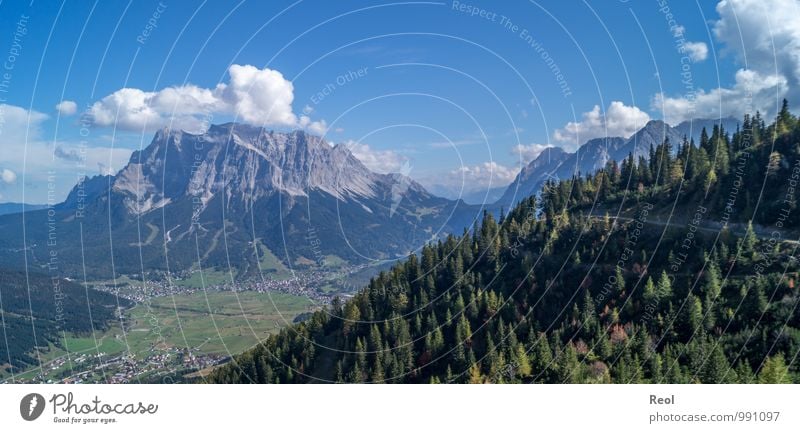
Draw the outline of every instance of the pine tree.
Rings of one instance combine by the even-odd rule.
[[[748,221],[748,222],[742,246],[743,248],[742,255],[750,255],[754,251],[757,240],[754,229],[752,224],[752,220]]]
[[[484,383],[484,378],[481,372],[478,364],[474,364],[469,368],[468,375],[468,383],[473,384],[479,384]]]
[[[714,349],[712,351],[710,356],[706,362],[702,377],[703,383],[712,383],[710,384],[724,383],[725,376],[729,374],[730,370],[730,366],[719,344],[716,344]]]
[[[765,384],[780,384],[791,383],[791,376],[782,354],[778,354],[767,358],[758,374],[758,383]]]
[[[697,332],[703,329],[703,313],[701,301],[693,294],[689,294],[686,299],[685,303],[683,316],[681,321],[683,324],[683,334],[685,338],[689,338]]]
[[[782,102],[782,106],[777,116],[776,127],[776,134],[780,135],[789,133],[795,126],[796,121],[794,117],[789,110],[788,105],[788,101],[784,98]]]
[[[717,260],[712,258],[706,254],[704,254],[704,261],[706,264],[706,268],[704,274],[704,279],[703,290],[711,299],[715,299],[720,295],[721,289],[721,272],[718,265]]]
[[[514,361],[516,365],[516,371],[519,376],[523,378],[530,376],[532,372],[532,367],[525,348],[521,343],[516,344],[515,356]]]
[[[671,299],[673,294],[671,281],[666,271],[662,271],[657,286],[657,291],[659,298],[664,300]]]
[[[643,299],[645,303],[645,309],[651,308],[655,309],[658,303],[659,295],[653,282],[652,277],[648,277],[644,287],[643,294]]]
[[[751,368],[746,360],[740,360],[737,364],[735,370],[737,383],[745,384],[753,382],[753,373]]]

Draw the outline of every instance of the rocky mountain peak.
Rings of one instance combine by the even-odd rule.
[[[203,204],[222,191],[227,191],[245,201],[267,196],[276,192],[285,192],[292,196],[306,196],[310,190],[321,190],[342,200],[349,196],[370,197],[375,195],[375,184],[381,177],[370,171],[343,146],[332,146],[320,137],[299,130],[286,133],[243,124],[228,123],[220,125],[212,125],[203,135],[165,129],[157,131],[150,145],[141,151],[134,152],[128,164],[113,180],[113,190],[125,196],[124,202],[130,213],[139,214],[160,208],[185,196],[199,197]]]
[[[673,145],[673,149],[677,152],[678,146],[682,141],[684,134],[661,120],[650,120],[639,130],[627,139],[620,137],[597,137],[589,140],[572,153],[556,148],[548,149],[549,153],[543,153],[521,170],[517,177],[507,189],[497,204],[511,206],[518,200],[529,195],[538,193],[542,186],[548,179],[559,180],[568,179],[575,175],[585,175],[596,171],[612,160],[621,161],[633,153],[634,157],[648,156],[650,147],[655,147],[668,138]]]

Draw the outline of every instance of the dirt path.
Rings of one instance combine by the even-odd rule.
[[[659,220],[647,219],[644,224],[675,228],[685,228],[690,225],[686,223],[679,223],[663,221]],[[716,233],[720,232],[723,228],[722,223],[714,222],[712,226],[708,223],[697,225],[696,229],[703,232]],[[775,230],[759,225],[753,225],[753,229],[756,235],[761,239],[769,239]],[[733,223],[727,226],[730,232],[738,236],[743,236],[747,230],[745,224]],[[780,242],[790,244],[796,244],[800,243],[795,234],[779,231],[781,235]],[[617,217],[609,216],[610,220],[616,221],[633,222],[633,218],[621,216]],[[604,219],[606,215],[591,215],[592,218],[599,219]]]

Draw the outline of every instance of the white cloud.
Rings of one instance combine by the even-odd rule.
[[[492,190],[506,188],[514,179],[519,171],[519,167],[508,167],[493,161],[472,165],[467,165],[442,173],[431,173],[418,179],[430,192],[436,195],[453,199],[462,198],[471,203],[476,203],[484,199],[492,201],[499,197],[493,197]]]
[[[408,162],[408,158],[392,150],[380,150],[371,148],[368,144],[356,142],[351,140],[344,143],[357,159],[358,159],[369,169],[376,172],[383,173],[400,172],[404,164]]]
[[[234,65],[229,68],[231,78],[229,86],[222,85],[223,100],[231,106],[235,114],[247,122],[258,124],[268,124],[282,126],[295,126],[297,118],[292,111],[291,105],[294,98],[292,83],[284,78],[280,72],[266,68],[260,69],[250,65]]]
[[[454,170],[449,173],[449,184],[465,185],[465,189],[480,189],[491,188],[508,185],[516,176],[519,172],[519,167],[509,167],[499,164],[494,161],[484,162],[484,163],[472,166],[462,166]]]
[[[56,110],[63,116],[70,116],[74,115],[77,111],[77,106],[76,102],[69,100],[63,100],[55,106]]]
[[[785,77],[774,75],[762,75],[755,71],[741,69],[735,75],[735,84],[729,88],[717,88],[707,91],[701,89],[696,91],[693,98],[681,97],[670,97],[659,94],[655,95],[651,104],[654,110],[661,111],[664,121],[672,125],[695,118],[710,118],[731,116],[739,118],[745,113],[751,113],[757,111],[768,112],[770,105],[774,106],[776,102],[776,89],[786,89],[787,83]]]
[[[591,111],[583,113],[581,121],[577,122],[570,122],[561,129],[557,129],[554,133],[554,139],[564,144],[568,148],[580,146],[588,140],[600,137],[611,137],[618,136],[627,138],[645,125],[650,119],[649,115],[635,106],[626,106],[623,102],[613,101],[604,114],[596,104]]]
[[[541,144],[535,143],[533,144],[525,145],[519,144],[514,146],[511,153],[516,157],[520,158],[523,164],[527,164],[537,158],[544,150],[554,146],[550,144]]]
[[[200,117],[205,113],[209,115],[220,110],[219,101],[212,91],[189,85],[185,86],[167,88],[157,92],[147,92],[133,88],[125,88],[118,90],[96,102],[89,108],[88,113],[94,126],[115,126],[122,129],[137,131],[157,129],[171,123],[173,127],[194,131],[202,128],[202,121]]]
[[[119,170],[129,159],[132,150],[122,147],[95,147],[60,141],[54,142],[43,137],[41,130],[42,123],[49,118],[45,114],[14,106],[0,104],[0,168],[0,184],[5,188],[3,192],[7,200],[43,203],[48,200],[48,184],[55,184],[55,200],[63,199],[76,182],[80,175],[94,175],[102,172],[101,165],[107,170]],[[47,177],[55,176],[55,183]],[[24,186],[25,196],[21,195]]]
[[[86,167],[86,171],[91,171],[96,168],[98,174],[114,174],[128,162],[132,152],[130,149],[119,147],[91,147],[81,146],[71,143],[58,143],[53,151],[53,155],[59,160],[64,163],[72,163],[73,168],[79,166]]]
[[[301,128],[309,131],[315,134],[322,135],[326,133],[328,129],[327,124],[325,120],[316,121],[312,121],[308,116],[304,115],[300,117],[297,125]]]
[[[324,121],[313,121],[307,115],[297,116],[292,109],[294,94],[293,84],[278,71],[267,68],[259,69],[250,65],[234,65],[229,68],[230,80],[211,89],[204,88],[189,84],[164,88],[158,91],[145,91],[133,88],[120,89],[96,102],[87,111],[95,126],[115,126],[133,131],[152,130],[170,124],[175,127],[198,133],[208,126],[206,120],[216,114],[233,115],[240,121],[253,124],[306,129],[316,133],[324,133],[326,126]]]
[[[758,0],[726,0],[719,3],[716,9],[721,18],[714,23],[714,33],[717,39],[724,44],[726,52],[732,52],[743,67],[757,71],[763,75],[778,74],[787,78],[792,92],[800,92],[797,87],[800,80],[800,4],[795,0],[772,0],[767,2]]]
[[[706,60],[708,53],[708,49],[707,45],[703,42],[685,42],[680,48],[682,52],[688,56],[693,62],[700,62]]]
[[[49,118],[46,114],[35,111],[29,111],[21,107],[5,104],[0,104],[0,155],[13,151],[9,147],[18,147],[18,151],[28,141],[39,135],[42,122]]]
[[[703,117],[734,116],[738,118],[747,113],[753,113],[757,110],[766,116],[774,115],[783,96],[795,101],[800,100],[800,5],[794,0],[774,0],[767,2],[759,0],[726,0],[718,2],[716,9],[719,19],[712,25],[715,38],[721,43],[724,53],[732,54],[741,68],[736,73],[732,84],[706,90],[700,89],[693,93],[677,96],[656,95],[652,100],[652,110],[663,111],[665,122],[674,123],[692,118]]]
[[[0,177],[4,183],[8,184],[12,184],[16,181],[17,177],[16,173],[13,171],[9,169],[4,168],[0,173]]]

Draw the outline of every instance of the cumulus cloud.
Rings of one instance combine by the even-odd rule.
[[[74,115],[77,111],[77,106],[76,102],[69,100],[63,100],[55,106],[56,109],[60,115],[65,116],[70,116]]]
[[[212,89],[204,88],[189,84],[169,87],[156,91],[145,91],[133,88],[120,89],[92,104],[88,112],[95,126],[113,126],[134,131],[151,130],[170,124],[174,127],[196,132],[204,130],[207,126],[207,119],[216,114],[232,115],[244,122],[254,124],[307,129],[316,133],[324,133],[326,129],[325,121],[314,121],[306,115],[298,116],[293,112],[294,86],[278,71],[267,68],[261,69],[251,65],[239,65],[233,64],[228,71],[230,78],[227,83],[221,83]]]
[[[312,121],[308,116],[304,115],[300,117],[297,125],[301,128],[309,131],[316,134],[321,135],[325,134],[328,129],[327,124],[325,120],[316,121]]]
[[[750,113],[760,110],[764,112],[769,112],[770,106],[774,106],[776,102],[776,89],[785,89],[788,83],[785,77],[772,74],[763,75],[755,71],[742,69],[736,72],[734,85],[729,88],[717,88],[706,91],[701,89],[697,90],[691,98],[685,97],[671,97],[660,94],[655,95],[652,102],[653,109],[662,112],[663,118],[669,124],[675,124],[695,118],[713,118],[731,116],[739,118],[745,113]]]
[[[400,172],[404,164],[408,162],[408,158],[392,150],[385,150],[373,149],[370,145],[350,140],[343,144],[352,152],[354,156],[362,162],[366,167],[375,172],[384,173]]]
[[[508,167],[500,164],[494,161],[484,162],[484,163],[472,166],[462,166],[457,169],[453,170],[449,173],[449,179],[451,184],[463,184],[471,189],[477,189],[502,186],[507,185],[513,180],[519,172],[519,168],[515,167]]]
[[[233,65],[228,69],[231,79],[229,85],[221,85],[224,103],[230,105],[233,112],[247,122],[259,124],[271,124],[285,126],[295,126],[297,118],[292,111],[292,102],[294,98],[292,83],[284,78],[280,72],[266,68],[260,69],[250,65]]]
[[[4,183],[8,184],[12,184],[16,181],[17,177],[16,173],[13,171],[9,169],[4,168],[0,173],[0,177]]]
[[[537,158],[542,152],[548,148],[553,147],[551,144],[541,144],[536,143],[525,145],[519,144],[514,146],[511,153],[516,157],[520,158],[523,164],[527,164]]]
[[[645,125],[651,119],[648,114],[635,106],[628,106],[619,101],[613,101],[604,114],[596,104],[591,111],[583,113],[581,121],[577,122],[570,122],[562,128],[554,131],[554,139],[562,143],[568,148],[580,146],[588,140],[600,137],[612,137],[617,136],[627,138]]]
[[[172,127],[195,131],[202,128],[203,123],[201,115],[210,115],[222,109],[220,101],[214,91],[191,85],[176,87],[170,87],[157,92],[148,92],[133,88],[124,88],[104,97],[90,106],[88,113],[93,126],[115,126],[122,129],[137,131],[157,129],[171,123]]]
[[[720,18],[713,25],[713,33],[723,48],[722,52],[732,55],[741,68],[736,73],[732,84],[707,90],[701,89],[681,96],[656,95],[652,100],[652,109],[663,112],[665,119],[669,124],[698,117],[713,117],[733,115],[738,118],[745,113],[752,113],[758,110],[768,116],[774,115],[783,96],[793,101],[800,100],[800,5],[794,0],[777,0],[766,2],[758,0],[723,0],[715,6]]]
[[[716,38],[725,45],[725,52],[732,52],[741,65],[764,74],[777,74],[787,78],[793,92],[800,92],[797,87],[800,80],[800,5],[794,0],[772,0],[768,2],[756,0],[726,0],[719,3],[716,8],[720,18],[714,25],[713,31]]]
[[[693,62],[700,62],[706,60],[708,53],[708,49],[707,45],[703,42],[685,42],[680,48],[682,52],[688,56]]]

